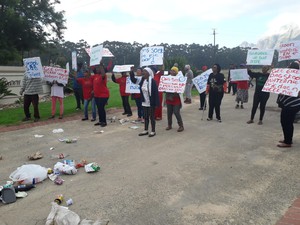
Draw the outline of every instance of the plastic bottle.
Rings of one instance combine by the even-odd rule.
[[[27,191],[31,189],[37,187],[33,184],[24,184],[22,185],[14,186],[15,192],[17,193],[19,191]]]

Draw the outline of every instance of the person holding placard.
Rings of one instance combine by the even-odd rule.
[[[235,95],[237,91],[237,85],[236,81],[231,81],[231,75],[230,71],[237,68],[236,67],[234,64],[230,64],[230,67],[228,73],[228,92],[226,93],[230,94],[231,90],[231,86],[232,88],[233,94],[231,95]]]
[[[213,72],[209,76],[207,83],[207,88],[206,93],[209,94],[209,107],[208,116],[207,120],[210,121],[213,119],[213,113],[215,109],[215,111],[218,122],[222,122],[220,114],[220,107],[224,94],[224,89],[225,77],[223,73],[219,73],[221,72],[221,68],[219,64],[214,64],[212,68]]]
[[[132,67],[130,73],[130,78],[132,83],[139,84],[141,93],[143,110],[144,114],[144,131],[140,133],[139,132],[139,136],[143,136],[147,135],[150,137],[152,137],[156,135],[155,127],[156,123],[154,115],[156,106],[159,106],[159,103],[158,88],[154,79],[153,78],[154,75],[152,70],[148,67],[144,68],[143,70],[143,74],[142,78],[136,78],[133,71],[135,67]],[[149,128],[149,123],[151,120],[151,131],[150,134],[148,130]]]
[[[121,76],[120,78],[116,78],[114,73],[112,73],[112,77],[111,77],[113,82],[119,84],[119,88],[120,94],[122,101],[122,103],[124,111],[122,114],[123,115],[127,115],[127,117],[128,117],[132,116],[132,112],[131,107],[129,103],[129,99],[130,93],[127,93],[125,92],[126,86],[127,73],[125,72],[121,72]]]
[[[293,137],[294,129],[293,123],[296,115],[300,110],[300,92],[299,92],[297,97],[295,97],[279,94],[277,101],[278,105],[282,110],[281,111],[280,120],[283,132],[284,138],[284,139],[279,141],[279,144],[276,146],[282,148],[292,147],[293,141],[292,142]],[[294,61],[287,67],[290,68],[295,69],[299,69],[299,63],[298,61]]]
[[[59,102],[59,109],[60,107],[59,115],[59,119],[63,119],[64,105],[63,106],[64,90],[64,84],[60,83],[55,80],[54,80],[51,82],[47,81],[47,85],[48,83],[51,87],[51,98],[52,102],[51,115],[49,118],[50,119],[54,119],[55,117],[56,109],[56,105],[57,99]]]
[[[199,94],[200,100],[200,106],[199,110],[206,110],[206,101],[205,103],[206,99],[206,93],[205,91]],[[204,72],[209,68],[206,66],[206,65],[201,67],[203,73]]]
[[[249,84],[249,80],[238,80],[240,81],[236,81],[237,86],[237,90],[236,94],[237,94],[235,102],[236,101],[237,103],[235,108],[238,109],[240,107],[242,109],[244,109],[243,103],[247,103],[248,101],[248,94]],[[246,68],[246,66],[245,64],[241,64],[240,67],[242,69]],[[239,106],[239,104],[241,101],[241,106]]]
[[[189,104],[191,104],[191,92],[193,84],[192,79],[194,78],[193,71],[191,69],[190,65],[185,65],[185,72],[186,70],[185,77],[187,78],[186,82],[185,91],[184,93],[186,98],[184,102],[184,103]]]
[[[84,72],[84,78],[78,78],[76,79],[79,84],[81,84],[83,92],[84,104],[84,116],[82,119],[82,121],[88,120],[88,106],[91,101],[92,111],[92,118],[91,120],[92,122],[96,120],[96,106],[94,97],[92,93],[93,91],[93,86],[92,79],[90,73],[90,72],[87,68]]]
[[[107,87],[107,76],[105,72],[104,64],[100,62],[100,65],[95,68],[95,75],[91,76],[93,87],[93,93],[95,100],[96,105],[98,110],[99,122],[98,122],[94,124],[95,126],[99,125],[103,127],[107,126],[106,117],[105,105],[107,104],[109,97],[109,90]]]
[[[144,122],[143,115],[143,110],[141,94],[139,93],[135,93],[131,95],[133,96],[132,97],[135,101],[137,108],[137,112],[138,116],[137,121]],[[136,73],[136,78],[137,76],[140,80],[142,76],[142,68],[137,68]]]
[[[265,112],[265,108],[270,95],[270,94],[271,93],[262,91],[263,88],[269,76],[268,72],[270,68],[270,66],[263,66],[262,68],[262,72],[253,72],[249,69],[248,72],[249,76],[253,79],[254,77],[256,81],[256,85],[254,94],[253,98],[253,102],[250,119],[247,123],[248,124],[254,123],[254,119],[258,106],[260,106],[260,113],[258,125],[262,125],[263,123],[263,119]]]
[[[182,132],[184,129],[182,118],[180,112],[180,110],[182,106],[180,95],[179,93],[174,93],[166,92],[166,97],[167,113],[168,125],[166,129],[167,130],[171,130],[172,128],[172,117],[174,113],[179,127],[177,130],[177,132]],[[171,72],[171,76],[176,76],[178,73],[178,68],[173,66],[171,69],[170,74]]]
[[[20,92],[21,96],[24,92],[24,102],[23,109],[24,107],[25,118],[21,121],[27,121],[31,120],[31,114],[29,109],[31,104],[32,103],[34,110],[34,122],[37,122],[40,118],[39,110],[38,106],[39,102],[39,93],[43,93],[42,84],[42,78],[31,78],[25,71]]]

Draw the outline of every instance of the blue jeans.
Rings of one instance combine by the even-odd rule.
[[[94,98],[87,100],[85,98],[84,103],[84,118],[88,118],[88,108],[89,102],[91,102],[92,110],[92,115],[93,119],[96,119],[96,108],[95,99]]]

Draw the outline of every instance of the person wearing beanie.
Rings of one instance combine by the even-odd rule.
[[[225,77],[223,73],[219,73],[221,72],[221,68],[219,64],[214,64],[212,68],[213,72],[209,75],[207,83],[207,88],[206,93],[209,94],[209,107],[208,116],[207,120],[210,121],[213,119],[213,113],[215,109],[215,111],[218,122],[222,122],[220,114],[220,107],[224,94],[224,89]]]
[[[155,109],[155,108],[159,106],[159,103],[158,88],[154,79],[153,78],[154,75],[152,70],[148,67],[144,68],[143,71],[143,76],[140,78],[135,76],[133,70],[134,72],[134,67],[132,67],[130,73],[130,78],[132,83],[139,84],[141,93],[143,110],[144,116],[144,131],[140,133],[139,132],[139,136],[143,136],[147,135],[150,137],[152,137],[156,135],[156,129],[155,131],[156,122],[154,117]],[[151,131],[150,134],[148,130],[149,128],[149,123],[151,120]]]
[[[185,90],[184,93],[186,98],[184,102],[184,103],[189,104],[191,104],[191,92],[193,84],[193,83],[192,79],[194,78],[193,71],[191,69],[190,65],[185,65],[185,71],[186,71],[185,75],[186,79],[187,77]]]
[[[276,146],[282,148],[292,147],[293,142],[293,138],[294,128],[293,123],[296,115],[300,110],[300,92],[298,92],[298,96],[296,97],[289,96],[281,94],[279,94],[277,101],[278,105],[281,109],[280,121],[281,123],[284,139],[279,141],[279,144]],[[299,63],[298,61],[294,61],[287,67],[293,69],[298,69],[299,71]]]
[[[172,128],[172,117],[174,113],[179,127],[177,130],[177,132],[182,132],[184,129],[182,118],[180,112],[180,110],[182,106],[180,95],[181,94],[175,93],[166,92],[166,96],[167,114],[168,125],[166,129],[167,130],[171,130]],[[176,76],[178,73],[178,68],[173,66],[171,69],[171,76]]]

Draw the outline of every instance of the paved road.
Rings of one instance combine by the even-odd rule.
[[[157,136],[152,138],[136,136],[142,129],[142,124],[138,130],[130,129],[131,123],[122,125],[115,121],[102,129],[105,133],[94,133],[101,130],[88,121],[73,120],[62,123],[52,123],[42,126],[1,133],[0,139],[1,143],[0,181],[3,185],[10,174],[19,166],[29,162],[27,156],[39,150],[45,157],[33,163],[52,168],[56,161],[50,158],[50,154],[61,153],[70,154],[69,159],[94,161],[100,164],[101,171],[94,174],[86,174],[82,168],[76,175],[62,176],[65,181],[62,186],[57,186],[48,179],[29,192],[27,197],[9,205],[0,205],[0,224],[44,224],[55,196],[61,193],[67,198],[73,198],[74,204],[69,208],[83,218],[94,219],[108,219],[110,225],[159,225],[163,224],[178,225],[198,225],[237,224],[274,225],[300,193],[300,150],[299,146],[300,140],[299,125],[296,125],[294,147],[289,149],[280,149],[275,146],[282,136],[279,120],[280,112],[275,103],[275,95],[270,97],[263,125],[257,125],[257,114],[254,124],[245,124],[249,118],[252,103],[253,89],[250,89],[250,103],[245,104],[245,109],[235,109],[234,95],[225,95],[222,105],[222,124],[215,121],[206,121],[206,114],[202,122],[198,98],[193,99],[193,104],[184,106],[182,113],[185,129],[182,133],[175,132],[178,124],[174,123],[174,129],[165,132],[166,122],[165,110],[163,120],[157,123]],[[78,142],[71,144],[60,143],[57,138],[78,138]],[[52,129],[63,128],[64,132],[60,134],[53,134]],[[120,112],[107,115],[121,117]],[[34,134],[43,134],[43,138],[35,138]],[[51,152],[50,147],[55,147]]]

